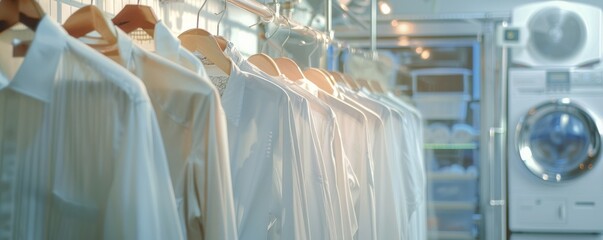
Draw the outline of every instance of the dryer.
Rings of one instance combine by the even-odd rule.
[[[603,112],[603,76],[601,70],[525,69],[509,69],[508,122],[508,195],[509,229],[514,232],[603,232],[603,164],[601,160],[601,135]]]

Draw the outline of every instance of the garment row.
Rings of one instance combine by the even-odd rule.
[[[115,42],[111,45],[91,36],[71,36],[48,16],[41,15],[34,31],[15,28],[0,31],[0,52],[13,54],[0,54],[0,239],[414,239],[426,239],[425,196],[425,172],[422,153],[422,118],[413,106],[389,93],[351,87],[341,81],[327,88],[300,72],[298,79],[286,74],[272,74],[261,65],[243,58],[232,42],[194,33],[178,39],[162,21],[152,21],[151,29],[124,24],[110,25]],[[202,37],[209,37],[221,48],[218,56]],[[150,36],[152,40],[137,40],[139,27]],[[30,41],[26,53],[19,54],[20,44]],[[281,72],[299,71],[278,66]]]

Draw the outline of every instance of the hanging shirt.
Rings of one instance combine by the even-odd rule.
[[[355,208],[360,206],[359,196],[360,194],[360,183],[352,166],[352,163],[357,166],[364,164],[366,160],[365,156],[367,151],[366,146],[366,142],[367,134],[365,130],[366,118],[363,113],[348,104],[321,90],[318,95],[320,99],[330,106],[336,114],[336,119],[339,128],[337,140],[341,141],[341,148],[334,148],[338,171],[337,176],[339,189],[347,189],[345,201],[343,204],[345,204],[343,218],[345,228],[350,230],[350,236],[345,235],[344,239],[354,239],[358,230],[358,222]]]
[[[10,43],[16,37],[20,39],[19,30],[8,30],[0,34],[0,79],[0,239],[183,239],[165,154],[155,115],[144,87],[133,75],[82,43],[72,38],[56,23],[47,16],[40,21],[26,56],[20,66],[8,53],[12,51]]]
[[[375,161],[380,161],[384,158],[382,154],[384,154],[382,139],[382,122],[378,115],[361,104],[352,99],[349,95],[355,94],[339,86],[336,96],[341,99],[346,103],[359,110],[363,113],[367,120],[364,129],[365,134],[360,136],[367,136],[365,141],[366,145],[363,155],[364,160],[360,162],[350,162],[358,178],[360,185],[360,193],[358,201],[359,203],[356,209],[356,214],[358,221],[358,239],[377,239],[375,185]]]
[[[344,234],[343,223],[343,212],[342,208],[347,208],[345,189],[339,189],[337,183],[336,158],[335,160],[334,149],[340,147],[341,141],[336,141],[338,130],[337,122],[335,120],[335,114],[332,109],[318,98],[319,87],[305,78],[291,83],[292,88],[304,95],[311,103],[312,119],[314,123],[314,130],[317,137],[318,149],[321,156],[321,161],[316,162],[312,169],[319,171],[322,176],[320,179],[323,193],[319,193],[317,188],[316,190],[319,195],[308,201],[314,201],[313,208],[314,214],[310,214],[311,222],[316,224],[311,225],[311,232],[323,234],[322,236],[314,235],[318,239],[342,239]],[[325,221],[325,224],[318,221]],[[346,232],[352,231],[349,228]],[[321,195],[323,199],[318,199]]]
[[[232,42],[228,42],[227,46],[224,52],[239,66],[242,71],[258,76],[277,85],[287,92],[289,96],[291,109],[293,113],[292,129],[295,131],[293,139],[296,152],[295,159],[283,162],[283,192],[281,221],[274,224],[269,230],[271,239],[308,239],[309,233],[309,225],[307,201],[305,197],[304,174],[303,167],[305,162],[314,162],[319,160],[320,156],[317,147],[315,133],[308,101],[301,95],[294,91],[289,87],[288,80],[283,76],[272,77],[259,69],[243,58]]]
[[[154,48],[145,49],[151,51],[173,62],[194,72],[203,77],[208,77],[200,60],[192,53],[185,48],[181,46],[180,40],[170,31],[163,21],[159,21],[155,24],[154,33],[153,31],[154,36],[148,36],[148,39],[138,39],[135,37],[131,37],[134,41],[140,44],[151,43],[145,45],[152,45]],[[141,30],[145,34],[147,33]]]
[[[409,205],[409,239],[426,239],[427,229],[426,223],[427,219],[426,200],[426,175],[423,154],[423,126],[422,117],[420,113],[417,109],[390,93],[378,97],[382,102],[390,104],[403,113],[404,117],[403,134],[402,136],[406,138],[405,144],[402,145],[410,158],[408,163],[412,173],[411,177],[414,184],[413,198],[409,199],[413,204]]]
[[[155,110],[165,145],[173,184],[181,220],[185,228],[184,232],[189,239],[237,239],[231,178],[225,115],[216,90],[209,81],[182,67],[140,48],[122,31],[117,29],[119,54],[114,59],[141,79],[146,87]]]
[[[231,69],[229,77],[212,63],[200,55],[211,80],[218,88],[221,93],[222,104],[226,113],[229,138],[229,148],[231,159],[231,169],[239,239],[268,239],[268,230],[280,216],[280,211],[275,213],[273,206],[278,205],[282,200],[283,183],[281,181],[283,173],[283,164],[289,160],[295,158],[293,146],[294,131],[291,126],[293,114],[289,105],[289,97],[283,89],[254,75],[243,72],[235,64],[231,64]]]
[[[409,166],[409,151],[404,140],[409,139],[402,139],[403,133],[400,129],[403,123],[400,120],[395,111],[386,105],[371,98],[371,93],[363,89],[353,96],[355,100],[377,113],[383,121],[383,131],[385,139],[384,146],[385,157],[379,161],[375,161],[375,175],[377,207],[377,219],[378,233],[381,238],[388,236],[394,236],[395,239],[407,239],[408,229],[407,231],[408,223],[407,209],[414,206],[414,199],[410,199],[415,196],[415,185],[412,178],[415,174]]]

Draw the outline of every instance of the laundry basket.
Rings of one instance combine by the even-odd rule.
[[[413,96],[413,99],[416,103],[424,118],[430,120],[462,120],[466,119],[468,103],[471,99],[469,92],[469,78],[471,75],[471,71],[463,68],[430,68],[411,71]]]

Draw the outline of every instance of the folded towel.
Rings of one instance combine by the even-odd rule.
[[[451,138],[451,133],[450,128],[446,125],[442,123],[432,123],[427,127],[426,142],[431,143],[449,143]]]
[[[471,126],[467,124],[454,124],[452,128],[451,138],[451,142],[454,143],[471,143],[475,141],[478,135],[477,131]]]

